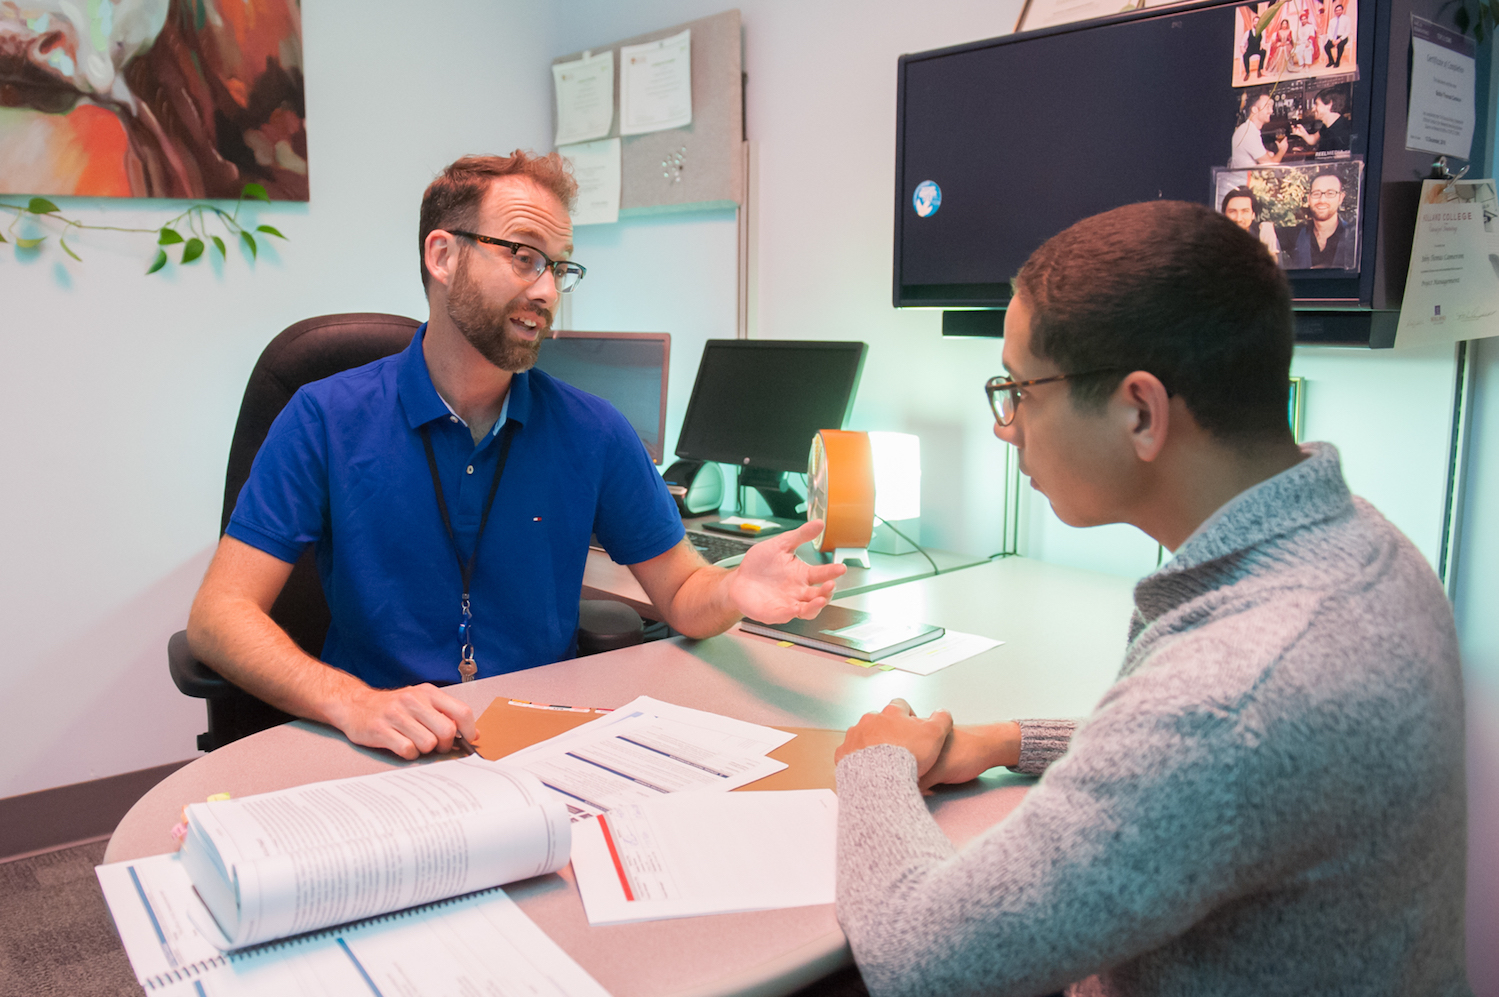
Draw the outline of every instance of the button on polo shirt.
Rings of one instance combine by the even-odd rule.
[[[425,324],[404,352],[303,387],[276,419],[256,459],[227,529],[228,535],[290,563],[311,543],[333,618],[321,658],[379,687],[458,680],[461,573],[441,519],[419,430],[428,428],[459,549],[465,560],[472,549],[500,449],[499,433],[489,433],[478,445],[434,389],[422,353]],[[472,586],[473,636],[480,677],[546,664],[574,655],[578,600],[591,532],[620,564],[638,563],[667,551],[684,536],[680,516],[636,433],[610,404],[534,370],[514,375],[505,407],[516,432],[475,566]]]

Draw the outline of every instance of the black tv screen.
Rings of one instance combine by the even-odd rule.
[[[1241,4],[1219,4],[1085,22],[903,57],[899,62],[894,290],[895,306],[1003,307],[1011,296],[1009,281],[1040,243],[1080,219],[1125,204],[1161,198],[1216,205],[1213,169],[1229,167],[1233,134],[1245,117],[1245,88],[1237,86]],[[1349,173],[1376,174],[1380,137],[1369,134],[1375,3],[1363,0],[1357,25],[1357,72],[1301,82],[1304,106],[1326,86],[1343,86],[1350,100]],[[1373,277],[1374,239],[1363,238],[1352,270],[1288,270],[1297,302],[1368,308]],[[923,216],[916,200],[917,188],[929,180],[940,189],[940,206]],[[1365,234],[1374,231],[1379,199],[1363,192],[1359,223]],[[1284,120],[1264,126],[1267,138],[1292,126]],[[1302,167],[1326,167],[1304,148]],[[1249,81],[1262,87],[1277,82],[1270,74]]]

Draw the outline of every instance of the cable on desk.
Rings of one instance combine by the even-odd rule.
[[[875,519],[916,549],[932,566],[934,575],[940,574],[941,570],[926,550],[919,544],[912,540],[891,523],[876,514]]]

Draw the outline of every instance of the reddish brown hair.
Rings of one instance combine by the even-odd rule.
[[[445,168],[426,189],[422,200],[419,225],[419,256],[424,291],[429,287],[431,278],[425,263],[425,239],[435,229],[471,229],[476,222],[479,208],[492,183],[501,177],[518,176],[527,178],[555,196],[567,210],[571,210],[578,188],[567,161],[555,151],[543,156],[516,149],[510,156],[465,156]]]

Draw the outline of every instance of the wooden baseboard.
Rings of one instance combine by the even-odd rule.
[[[142,795],[190,760],[184,760],[147,769],[0,799],[0,859],[46,850],[88,839],[110,835],[123,817]]]

